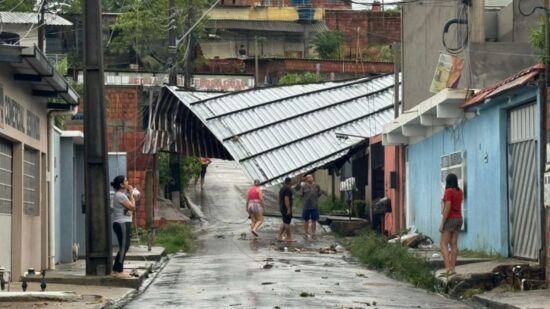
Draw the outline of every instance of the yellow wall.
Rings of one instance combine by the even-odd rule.
[[[284,21],[293,22],[298,21],[299,18],[297,9],[294,7],[255,7],[233,8],[224,7],[226,8],[214,8],[208,15],[209,20],[245,20],[268,21]],[[318,21],[323,20],[324,14],[324,9],[315,8],[314,20]]]

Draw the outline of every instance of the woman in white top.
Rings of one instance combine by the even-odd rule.
[[[111,182],[111,185],[116,191],[113,197],[113,210],[112,219],[114,232],[116,233],[119,249],[115,259],[112,271],[113,275],[118,276],[129,277],[128,273],[123,271],[124,267],[123,266],[126,254],[130,246],[131,238],[131,233],[132,213],[135,209],[135,203],[133,193],[133,187],[128,184],[128,180],[125,176],[119,175]]]

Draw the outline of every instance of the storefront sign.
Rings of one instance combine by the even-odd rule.
[[[254,77],[249,75],[194,75],[191,82],[191,87],[200,91],[237,91],[249,89],[254,87]],[[105,85],[131,85],[154,86],[161,86],[168,83],[168,75],[164,73],[114,72],[105,72]],[[184,86],[184,79],[183,75],[178,75],[177,79],[177,83],[180,87]],[[78,80],[79,84],[83,82],[83,75],[79,71]]]
[[[3,85],[0,84],[0,128],[2,128],[6,125],[19,131],[34,139],[39,140],[40,138],[40,118],[35,114],[27,109],[17,101],[4,93]]]

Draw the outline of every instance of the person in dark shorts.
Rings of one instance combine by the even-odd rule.
[[[303,208],[302,218],[304,221],[304,238],[307,239],[309,235],[311,235],[311,239],[316,240],[316,225],[318,220],[320,216],[319,209],[319,198],[321,194],[320,186],[314,182],[313,175],[309,174],[306,177],[306,183],[302,187],[302,194]],[[311,224],[311,233],[309,234],[309,229],[308,229]]]
[[[293,242],[290,223],[291,225],[292,215],[293,194],[291,186],[291,179],[287,177],[284,181],[283,187],[280,189],[278,198],[280,211],[281,212],[283,224],[281,226],[277,238],[278,242],[283,240],[283,234],[286,234],[286,242]]]
[[[439,229],[441,234],[440,243],[440,247],[446,270],[446,275],[451,275],[455,274],[455,267],[458,254],[458,237],[463,224],[462,209],[463,193],[458,184],[458,180],[455,174],[449,173],[446,178],[446,183],[444,195],[442,200],[443,204],[442,217]]]
[[[204,188],[204,186],[205,176],[207,172],[207,168],[211,161],[209,158],[205,157],[200,157],[201,168],[200,177],[201,190],[205,189]]]

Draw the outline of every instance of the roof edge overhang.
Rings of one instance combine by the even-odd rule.
[[[393,121],[384,126],[382,139],[383,145],[401,145],[408,144],[427,137],[430,129],[436,129],[454,124],[464,117],[464,111],[461,107],[464,101],[470,94],[472,90],[446,88],[409,110],[405,112]]]
[[[59,97],[68,105],[79,105],[79,95],[69,84],[62,75],[57,72],[53,65],[49,62],[44,54],[35,46],[29,47],[25,47],[9,45],[0,45],[0,62],[6,63],[16,70],[18,66],[24,65],[26,70],[32,72],[31,74],[16,74],[16,79],[23,80],[33,83],[40,83],[40,87],[33,87],[33,95],[50,97],[55,96]]]

